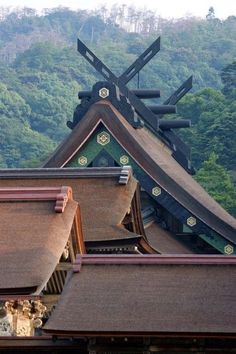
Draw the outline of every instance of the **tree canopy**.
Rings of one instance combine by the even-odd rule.
[[[208,191],[211,196],[233,215],[236,216],[236,202],[235,204],[236,196],[236,187],[233,183],[230,175],[225,168],[217,163],[218,156],[213,152],[212,152],[207,160],[203,162],[202,166],[197,172],[196,176],[196,180]]]

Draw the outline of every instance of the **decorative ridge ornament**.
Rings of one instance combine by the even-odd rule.
[[[105,146],[105,145],[109,144],[110,140],[110,136],[108,132],[104,131],[103,131],[97,135],[97,143],[103,146]]]
[[[33,336],[36,328],[41,328],[43,324],[42,320],[45,315],[47,311],[47,307],[39,300],[18,299],[20,300],[12,300],[6,301],[2,309],[5,311],[6,317],[8,324],[7,330],[8,334],[6,335],[15,336]]]
[[[99,96],[104,99],[108,97],[109,95],[109,90],[106,88],[104,87],[100,89],[99,92]]]

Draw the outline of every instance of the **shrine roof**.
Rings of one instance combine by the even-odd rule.
[[[2,187],[1,183],[0,194],[0,223],[1,227],[0,248],[0,294],[38,294],[45,285],[48,280],[55,269],[59,261],[70,235],[72,225],[78,205],[72,198],[71,188],[62,186],[58,187],[54,186],[48,187],[25,187],[19,186],[9,187]]]
[[[236,323],[235,283],[236,279],[236,257],[230,256],[162,256],[158,255],[136,256],[86,256],[82,256],[82,261],[78,260],[70,279],[64,289],[57,307],[44,327],[46,333],[61,335],[100,335],[109,334],[130,336],[143,334],[152,335],[163,333],[195,333],[206,334],[212,333],[225,334],[235,333]]]
[[[43,169],[17,170],[0,170],[0,186],[9,187],[18,186],[23,187],[27,186],[36,187],[69,185],[73,191],[73,198],[80,204],[83,234],[85,241],[96,241],[129,238],[137,235],[124,228],[122,222],[127,212],[129,212],[131,207],[131,203],[137,188],[137,181],[131,174],[127,177],[126,184],[119,183],[123,172],[123,168],[96,168],[74,169],[70,168],[56,169]]]
[[[56,150],[46,163],[44,167],[63,167],[70,161],[83,144],[87,141],[100,122],[103,124],[140,167],[151,177],[180,204],[196,217],[208,226],[213,230],[232,242],[236,243],[236,220],[230,215],[212,198],[208,194],[180,165],[172,156],[166,145],[145,128],[139,129],[134,129],[120,113],[107,101],[104,100],[93,105],[80,122],[76,126],[71,133],[66,139]]]

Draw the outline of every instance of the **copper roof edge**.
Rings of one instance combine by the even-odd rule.
[[[77,255],[76,260],[73,267],[74,272],[80,272],[81,266],[84,265],[149,265],[236,265],[236,256],[212,255]]]
[[[60,187],[4,187],[0,188],[0,202],[29,201],[27,202],[34,201],[55,201],[55,209],[54,207],[55,212],[60,213],[64,212],[66,206],[69,199],[72,199],[72,191],[71,187],[67,186],[62,186]]]

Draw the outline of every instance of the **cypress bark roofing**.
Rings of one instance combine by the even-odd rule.
[[[190,249],[176,237],[168,231],[163,229],[159,226],[157,222],[153,222],[151,225],[146,228],[145,229],[145,233],[148,241],[156,250],[162,254],[188,254],[195,253]]]
[[[184,256],[179,257],[150,255],[151,256],[120,256],[101,257],[83,256],[81,269],[79,263],[65,287],[58,305],[43,329],[48,333],[62,335],[102,335],[106,334],[123,335],[145,335],[163,333],[206,333],[230,334],[235,333],[236,323],[236,295],[235,291],[236,271],[236,258],[221,256]]]
[[[118,239],[132,237],[137,234],[128,231],[121,224],[126,214],[130,209],[132,200],[137,187],[137,182],[135,178],[131,176],[125,185],[119,183],[120,172],[111,177],[96,178],[96,180],[92,177],[84,178],[80,178],[78,171],[77,176],[72,174],[70,177],[65,176],[70,172],[66,169],[61,169],[61,177],[52,178],[52,176],[47,177],[46,171],[43,178],[38,178],[34,171],[34,175],[32,178],[28,175],[20,179],[16,177],[10,178],[9,173],[8,177],[0,179],[0,186],[9,187],[24,187],[28,186],[35,187],[52,187],[64,185],[69,185],[73,191],[73,198],[79,203],[81,211],[82,226],[84,239],[87,241]],[[38,175],[42,174],[41,170]]]
[[[1,232],[0,237],[0,293],[5,294],[24,294],[39,293],[46,283],[55,269],[70,235],[71,230],[78,204],[72,199],[70,188],[25,188],[0,188],[0,228]]]
[[[44,167],[63,167],[76,153],[80,148],[89,138],[101,121],[118,142],[146,172],[154,180],[176,200],[193,215],[197,217],[212,229],[227,239],[235,243],[236,241],[236,219],[229,214],[212,198],[208,194],[174,159],[164,144],[158,140],[155,136],[145,128],[139,129],[134,129],[118,111],[108,102],[103,100],[99,103],[94,104],[61,145],[56,150],[46,163]]]

